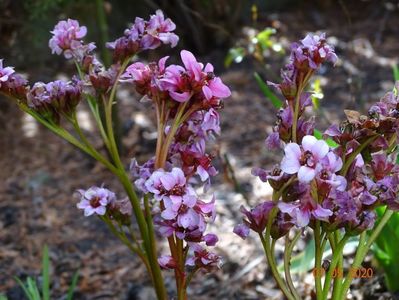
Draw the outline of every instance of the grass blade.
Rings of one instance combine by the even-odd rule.
[[[42,281],[43,279],[42,286],[42,290],[43,300],[50,300],[50,284],[49,267],[50,267],[48,247],[45,245],[43,249],[42,268]]]
[[[72,279],[71,284],[68,290],[67,299],[68,300],[72,300],[75,288],[76,288],[78,280],[78,271],[76,271]]]
[[[270,100],[274,107],[275,107],[278,109],[282,107],[283,103],[283,101],[278,98],[269,87],[263,80],[258,73],[255,72],[254,75],[259,87],[266,98]]]
[[[29,300],[35,300],[31,294],[27,287],[18,277],[14,277],[15,280],[18,284],[23,290],[26,296]]]

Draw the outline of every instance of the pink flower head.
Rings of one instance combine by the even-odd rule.
[[[146,187],[149,192],[154,194],[156,200],[170,199],[171,203],[181,204],[183,199],[187,192],[186,183],[186,179],[182,170],[178,168],[173,168],[172,171],[168,172],[161,169],[154,172],[148,179],[145,184]]]
[[[235,233],[244,239],[248,236],[250,228],[256,232],[261,233],[265,230],[268,221],[269,215],[271,211],[275,205],[272,201],[266,201],[253,208],[249,211],[245,207],[241,206],[240,210],[246,217],[243,224],[236,225],[233,231]]]
[[[105,188],[99,187],[92,187],[87,190],[78,190],[81,196],[81,200],[77,205],[78,208],[84,210],[84,215],[89,216],[95,214],[100,215],[104,215],[106,212],[107,206],[117,200],[116,199],[115,194],[109,190]]]
[[[284,150],[285,151],[285,155],[282,161],[281,166],[282,171],[288,174],[294,174],[298,173],[298,180],[301,182],[309,182],[315,178],[315,177],[320,171],[322,167],[321,164],[321,160],[326,156],[329,151],[329,147],[326,142],[322,140],[317,140],[314,136],[308,135],[303,138],[302,143],[302,147],[295,143],[291,143],[287,144]]]
[[[133,25],[129,28],[125,30],[124,35],[113,42],[107,43],[107,47],[113,50],[113,55],[115,60],[122,60],[144,50],[153,49],[157,48],[163,44],[169,44],[174,48],[177,44],[179,39],[177,35],[172,32],[176,27],[174,23],[169,18],[165,19],[162,10],[157,10],[155,15],[151,15],[149,22],[137,17]]]
[[[3,59],[0,59],[0,89],[2,85],[2,84],[8,81],[10,77],[10,75],[14,73],[14,69],[11,67],[3,67]]]
[[[172,98],[176,101],[181,102],[186,102],[195,94],[202,93],[202,97],[207,101],[212,101],[213,99],[217,99],[229,97],[231,93],[228,87],[224,85],[220,78],[215,76],[213,72],[213,66],[208,63],[204,68],[203,64],[198,62],[193,54],[187,50],[183,50],[181,53],[181,57],[184,67],[173,65],[166,68],[165,77],[161,80],[164,90],[167,90]]]
[[[321,161],[322,168],[319,175],[320,180],[324,182],[341,191],[345,191],[347,184],[345,177],[335,174],[342,168],[343,164],[342,159],[334,153],[330,151]]]
[[[68,59],[73,57],[73,52],[79,49],[83,44],[81,40],[85,36],[87,32],[87,28],[84,26],[80,26],[78,21],[70,19],[66,20],[63,20],[58,23],[51,32],[53,36],[49,41],[49,46],[51,49],[53,54],[55,53],[59,55],[64,52],[64,56]]]
[[[146,65],[140,62],[133,63],[129,66],[121,77],[121,82],[130,82],[135,84],[136,90],[139,94],[146,95],[151,98],[155,95],[160,92],[159,80],[164,73],[165,67],[166,62],[169,57],[167,56],[160,59],[158,63],[151,63]]]
[[[314,202],[312,198],[308,195],[304,197],[299,201],[291,203],[279,202],[278,207],[280,211],[287,214],[292,218],[292,222],[298,227],[302,228],[308,225],[312,217],[319,220],[327,221],[329,216],[330,216],[334,213],[331,210],[324,208],[320,205]]]
[[[169,18],[165,19],[163,12],[161,10],[157,10],[155,15],[151,15],[146,29],[147,33],[142,37],[141,44],[142,48],[147,49],[154,49],[158,47],[162,44],[170,44],[172,48],[176,46],[179,40],[178,36],[172,32],[176,29],[176,25]]]
[[[334,51],[333,47],[326,43],[325,33],[320,34],[322,35],[313,35],[309,34],[302,40],[298,43],[294,43],[292,47],[291,59],[294,61],[295,65],[300,67],[304,64],[312,69],[317,69],[323,62],[328,61],[335,64],[337,60],[337,56]]]
[[[210,252],[198,244],[194,243],[190,244],[190,248],[189,252],[191,255],[186,261],[186,265],[191,266],[195,266],[199,268],[203,268],[208,270],[212,268],[213,267],[220,267],[221,261],[221,260],[220,256],[219,256],[214,253]]]

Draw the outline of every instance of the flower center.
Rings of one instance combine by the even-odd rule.
[[[94,208],[98,208],[97,207],[101,206],[100,199],[101,201],[100,197],[96,196],[90,199],[90,206]]]
[[[307,151],[304,152],[300,158],[300,161],[301,165],[305,165],[311,168],[314,168],[316,164],[313,156],[312,152],[311,152],[307,150]]]
[[[185,190],[184,186],[175,185],[168,193],[170,195],[172,195],[181,196],[185,194]]]

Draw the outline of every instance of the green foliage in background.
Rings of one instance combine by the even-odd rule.
[[[390,291],[395,292],[399,291],[399,248],[397,242],[399,239],[399,214],[393,214],[377,238],[373,246],[374,257],[377,261],[379,266],[384,270],[385,283]],[[379,218],[383,215],[385,209],[381,207],[376,210]]]
[[[42,282],[41,287],[39,287],[36,280],[32,277],[28,277],[25,282],[18,278],[14,278],[21,287],[23,289],[24,293],[28,300],[50,300],[50,266],[49,253],[46,245],[43,250],[42,267]],[[65,300],[72,300],[74,291],[77,284],[78,278],[78,271],[74,275]],[[0,295],[0,300],[7,300],[6,296]]]

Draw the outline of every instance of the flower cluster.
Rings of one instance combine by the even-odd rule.
[[[84,44],[82,40],[87,34],[87,28],[84,26],[80,26],[78,21],[70,19],[66,19],[68,20],[63,20],[58,23],[51,32],[53,35],[49,41],[49,45],[54,55],[54,53],[59,55],[64,54],[65,58],[69,59],[73,58],[81,61],[86,54],[92,52],[96,48],[94,43]]]
[[[275,85],[286,98],[286,104],[278,114],[278,122],[266,143],[269,148],[277,148],[284,144],[284,156],[280,164],[270,170],[254,169],[253,174],[271,185],[274,190],[273,199],[260,204],[250,211],[242,208],[245,217],[243,223],[236,226],[234,231],[243,238],[247,237],[251,229],[260,234],[264,231],[271,216],[273,217],[270,230],[272,238],[278,238],[286,234],[292,226],[302,228],[308,226],[315,228],[316,222],[321,223],[325,231],[332,231],[343,228],[346,234],[357,234],[371,228],[374,224],[376,217],[374,210],[376,206],[386,205],[390,209],[399,210],[398,192],[399,168],[395,165],[396,157],[394,149],[398,138],[399,98],[396,90],[386,94],[381,100],[370,108],[368,116],[364,116],[355,111],[346,111],[347,119],[339,126],[333,125],[325,132],[324,137],[337,145],[332,148],[323,140],[317,140],[313,135],[313,119],[306,121],[303,116],[304,108],[311,105],[309,94],[304,90],[310,77],[324,61],[336,62],[337,58],[332,48],[326,43],[324,35],[318,36],[309,35],[298,44],[293,45],[289,64],[283,73],[283,82]]]
[[[157,10],[155,15],[151,15],[148,21],[138,17],[135,20],[134,24],[124,32],[124,36],[119,38],[113,42],[107,43],[107,47],[113,50],[113,56],[115,61],[122,61],[126,58],[131,56],[141,51],[145,50],[158,48],[162,44],[169,44],[174,48],[177,44],[179,39],[177,35],[173,33],[176,27],[174,23],[169,18],[165,19],[163,12],[161,10]]]
[[[278,84],[267,82],[281,92],[286,99],[285,106],[281,109],[277,115],[278,119],[273,129],[273,133],[267,138],[266,144],[269,149],[278,149],[281,145],[281,141],[288,143],[291,139],[294,134],[300,142],[305,135],[313,135],[314,125],[314,118],[306,119],[304,115],[305,109],[312,105],[311,94],[303,91],[307,84],[310,78],[323,62],[327,62],[336,63],[337,57],[332,46],[326,43],[325,34],[317,35],[311,35],[309,34],[301,41],[292,45],[290,61],[281,72],[283,81]]]
[[[26,100],[27,81],[20,75],[16,73],[12,67],[4,67],[2,58],[0,61],[0,91],[15,98],[22,100]]]
[[[212,64],[204,65],[198,62],[191,52],[183,50],[181,54],[183,66],[175,65],[166,66],[167,57],[163,58],[157,63],[152,63],[145,65],[139,62],[130,65],[122,77],[122,81],[134,84],[137,92],[151,99],[156,109],[161,135],[158,139],[158,150],[156,156],[140,167],[135,161],[131,164],[132,175],[136,178],[135,185],[144,193],[149,193],[154,195],[155,202],[154,219],[160,234],[168,238],[175,237],[186,242],[192,256],[185,261],[187,266],[193,265],[207,269],[213,265],[217,265],[218,256],[203,248],[199,243],[203,242],[208,246],[214,246],[218,238],[213,234],[205,234],[206,224],[215,220],[215,198],[207,202],[202,200],[195,192],[193,184],[204,184],[205,191],[209,186],[211,177],[218,173],[212,164],[213,156],[206,152],[206,143],[216,135],[220,133],[219,115],[217,111],[221,106],[222,99],[230,96],[230,91],[223,83],[220,78],[214,75]],[[159,259],[160,264],[165,268],[177,268],[176,258],[166,255]]]
[[[82,91],[82,82],[75,78],[73,81],[69,82],[58,80],[48,83],[38,82],[34,84],[27,94],[28,105],[35,110],[40,112],[43,115],[57,122],[62,114],[69,114],[74,111],[81,99]]]

